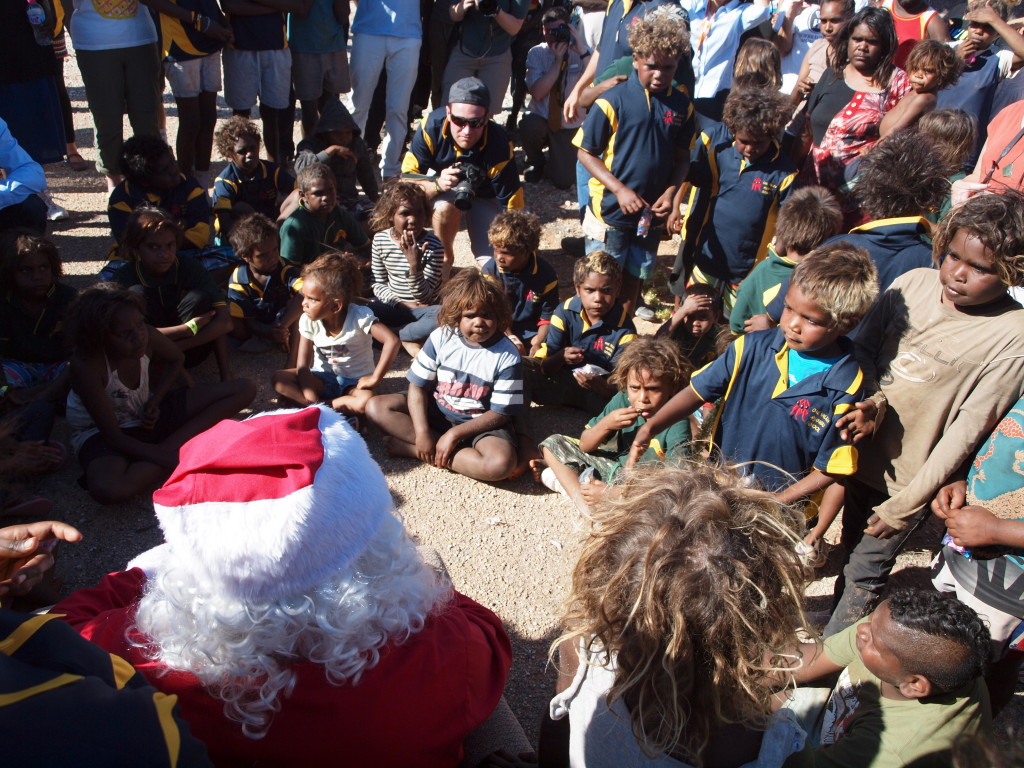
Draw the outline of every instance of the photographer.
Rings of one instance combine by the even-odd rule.
[[[457,81],[450,89],[448,106],[431,112],[414,135],[402,167],[403,176],[416,180],[424,189],[432,206],[432,226],[444,248],[444,277],[449,273],[454,260],[453,244],[464,214],[474,256],[485,259],[493,254],[486,235],[490,224],[501,208],[516,209],[524,207],[523,195],[509,138],[503,128],[492,121],[489,106],[492,94],[480,79],[469,77]]]
[[[556,6],[546,11],[542,18],[544,42],[532,48],[528,54],[526,82],[532,99],[520,124],[520,135],[528,167],[523,175],[526,182],[533,183],[546,176],[557,188],[567,188],[575,182],[575,152],[571,143],[577,129],[583,122],[583,114],[571,121],[563,120],[562,111],[565,96],[571,91],[581,76],[585,60],[591,55],[579,32],[569,22],[569,9]],[[543,152],[545,145],[550,148],[546,160]]]
[[[529,0],[455,0],[449,11],[450,18],[457,23],[456,41],[444,71],[443,90],[447,93],[454,82],[467,77],[477,77],[488,86],[491,102],[487,105],[492,115],[499,113],[510,81],[512,61],[511,40],[522,28],[530,4]]]

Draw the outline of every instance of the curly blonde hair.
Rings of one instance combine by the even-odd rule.
[[[628,34],[628,43],[636,57],[643,58],[661,54],[671,57],[681,57],[687,47],[689,35],[685,22],[681,18],[669,15],[654,14],[634,22]]]
[[[594,510],[594,524],[573,575],[572,592],[564,620],[567,631],[559,641],[581,642],[589,656],[614,658],[617,669],[606,703],[628,702],[633,733],[644,752],[651,757],[666,752],[697,766],[712,735],[721,725],[739,723],[760,727],[771,712],[778,674],[793,667],[792,649],[798,645],[797,628],[804,623],[802,603],[806,576],[797,553],[804,518],[795,509],[779,504],[770,493],[748,487],[735,471],[715,465],[691,464],[673,468],[640,469],[627,475],[619,499],[603,499]]]
[[[636,371],[647,371],[651,377],[659,380],[664,384],[669,395],[674,394],[688,384],[692,366],[688,360],[684,358],[677,343],[667,337],[659,338],[644,336],[634,340],[624,348],[608,381],[619,390],[626,390],[630,373]]]
[[[500,248],[518,256],[531,256],[536,253],[540,245],[541,225],[536,215],[523,210],[503,210],[494,218],[487,233],[490,244],[494,247]]]

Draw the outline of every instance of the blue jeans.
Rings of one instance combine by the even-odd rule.
[[[604,243],[586,236],[585,242],[587,254],[599,251],[606,251],[619,263],[624,273],[641,280],[647,280],[653,271],[659,240],[658,232],[653,231],[644,237],[637,237],[634,224],[628,229],[621,229],[610,227],[606,230]]]
[[[393,330],[397,329],[400,340],[412,342],[423,342],[437,326],[437,313],[440,307],[436,305],[426,307],[410,308],[400,304],[394,305],[375,300],[369,305],[378,319]]]

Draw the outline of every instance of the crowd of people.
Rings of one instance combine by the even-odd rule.
[[[150,494],[165,541],[100,582],[58,601],[46,582],[56,543],[81,540],[75,528],[52,520],[0,527],[1,729],[13,759],[95,765],[458,765],[871,766],[996,764],[1007,758],[991,748],[992,719],[1012,698],[1024,656],[1024,518],[1019,507],[1024,416],[1024,306],[1024,101],[1017,98],[1024,43],[1005,0],[972,0],[960,20],[917,1],[613,0],[604,8],[518,0],[361,0],[352,18],[344,0],[147,0],[118,4],[36,1],[3,16],[19,67],[0,66],[0,516],[47,519],[50,502],[8,482],[78,461],[81,491],[103,505]],[[559,682],[534,740],[502,699],[513,653],[500,616],[456,590],[438,553],[412,543],[367,444],[379,442],[390,455],[493,484],[529,474],[586,521],[585,539],[552,653]],[[79,292],[67,285],[43,165],[62,159],[87,172],[61,104],[63,28],[76,51],[109,195],[110,258],[95,284]],[[580,237],[561,241],[573,261],[569,296],[540,250],[542,227],[529,196],[538,183],[577,191]],[[889,589],[889,575],[908,538],[932,513],[944,523],[928,589]],[[840,514],[841,569],[828,616],[808,616],[803,591],[827,557],[826,535]],[[241,354],[261,354],[277,408],[239,420],[258,388],[231,368]],[[658,251],[679,235],[663,298],[671,308],[654,333],[640,334],[633,318],[656,319],[643,285],[660,286]],[[573,409],[580,433],[550,434],[532,404]],[[179,110],[174,148],[161,133],[164,79]],[[408,359],[406,393],[378,392],[404,350]],[[474,263],[455,266],[456,235],[465,228]],[[198,382],[191,369],[213,359],[220,381]],[[71,445],[51,437],[57,418],[66,419]],[[223,99],[235,115],[217,123],[223,67]],[[214,147],[227,165],[211,180]]]

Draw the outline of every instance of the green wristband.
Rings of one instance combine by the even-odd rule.
[[[184,324],[191,332],[194,336],[198,334],[199,329],[198,324],[195,319],[191,319]]]

